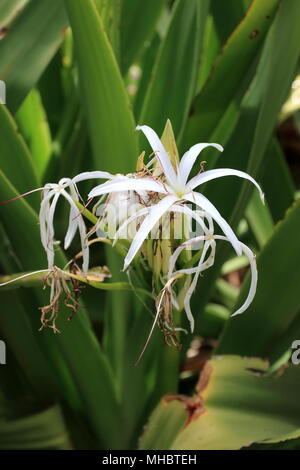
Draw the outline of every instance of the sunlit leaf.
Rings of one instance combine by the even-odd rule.
[[[206,364],[197,386],[197,394],[189,398],[181,395],[176,395],[164,397],[153,414],[141,439],[140,444],[140,449],[207,450],[232,450],[248,446],[254,442],[279,438],[285,434],[299,432],[299,402],[295,380],[299,379],[299,369],[290,366],[280,377],[266,377],[259,375],[266,371],[267,363],[259,359],[252,359],[235,356],[216,356]],[[161,422],[165,422],[163,434],[161,431]],[[170,415],[178,419],[172,422]]]

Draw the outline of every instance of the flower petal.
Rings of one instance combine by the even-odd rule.
[[[52,268],[54,264],[54,228],[53,221],[55,209],[60,195],[61,194],[57,192],[54,196],[50,207],[47,219],[47,239],[46,250],[48,262],[48,269]]]
[[[234,312],[231,316],[234,316],[243,313],[249,306],[252,302],[256,292],[258,276],[256,261],[255,255],[253,253],[246,245],[241,242],[240,243],[242,250],[242,252],[246,255],[249,260],[250,267],[251,273],[251,281],[249,290],[248,295],[244,303],[238,310]],[[229,241],[226,237],[221,236],[217,236],[214,238]]]
[[[193,146],[185,153],[181,159],[179,167],[179,171],[180,179],[183,185],[185,185],[195,162],[200,152],[204,149],[211,146],[222,152],[224,147],[216,143],[198,143]]]
[[[148,215],[144,220],[140,228],[134,238],[132,242],[124,262],[124,270],[126,269],[133,259],[151,230],[159,220],[169,209],[178,199],[175,195],[171,195],[165,197],[159,202],[151,208]]]
[[[237,176],[248,180],[252,182],[257,188],[259,190],[262,201],[264,201],[264,195],[258,183],[248,174],[242,171],[237,170],[228,168],[219,169],[209,170],[204,172],[197,175],[189,181],[189,187],[192,189],[211,180],[225,176]]]
[[[137,126],[136,129],[142,131],[146,137],[152,149],[156,154],[167,180],[171,186],[177,186],[177,176],[169,156],[162,143],[155,131],[148,126],[144,125],[142,126]]]
[[[40,206],[39,217],[40,232],[41,240],[43,246],[46,251],[47,249],[47,222],[50,206],[50,200],[56,192],[53,189],[49,191],[47,188],[43,193],[43,198]]]
[[[117,230],[114,235],[114,239],[113,246],[114,246],[123,230],[129,225],[136,219],[143,216],[148,214],[151,209],[151,207],[147,207],[138,211],[133,214],[122,223]],[[122,234],[121,237],[122,239]]]
[[[86,274],[88,270],[89,262],[89,249],[87,244],[86,235],[86,228],[81,214],[75,203],[70,195],[64,190],[63,189],[61,193],[69,203],[71,207],[74,211],[75,216],[77,220],[77,225],[79,230],[81,242],[81,246],[83,258],[82,270],[84,274]]]
[[[69,223],[67,232],[65,237],[64,244],[64,250],[68,249],[76,233],[78,227],[77,218],[78,210],[74,211],[76,210],[73,208],[70,209],[69,219]]]
[[[192,210],[187,206],[175,205],[176,206],[172,207],[172,212],[176,212],[184,214],[194,219],[201,227],[206,235],[208,235],[211,231],[211,227],[208,229],[200,215],[196,212]],[[206,217],[206,213],[201,211],[203,217]]]
[[[198,270],[194,276],[193,280],[185,296],[184,301],[184,306],[187,317],[190,323],[190,328],[192,333],[194,330],[194,318],[191,309],[190,304],[190,300],[193,293],[196,287],[200,273],[207,268],[202,268],[203,263],[207,252],[210,247],[212,247],[212,254],[214,258],[214,247],[211,240],[205,243],[203,249],[200,259],[197,266]]]
[[[75,236],[78,226],[77,216],[78,212],[78,208],[76,206],[76,211],[75,208],[71,207],[69,217],[69,222],[67,231],[64,242],[64,249],[68,249],[72,241]],[[71,194],[72,198],[74,201],[78,201],[79,199],[78,191],[75,183],[71,180],[69,180],[69,187]]]
[[[190,194],[186,194],[185,199],[197,205],[207,212],[208,212],[211,217],[216,221],[227,237],[230,241],[235,250],[238,255],[242,255],[242,251],[240,243],[235,234],[229,225],[212,203],[204,196],[197,192],[194,191]]]
[[[72,180],[75,183],[77,183],[84,180],[91,179],[98,179],[96,178],[105,179],[110,179],[114,177],[114,175],[108,172],[102,171],[91,171],[89,172],[84,172],[79,174],[75,176]]]
[[[128,191],[137,191],[141,190],[157,192],[167,194],[167,191],[164,186],[153,179],[147,178],[130,178],[125,176],[121,179],[115,179],[97,186],[91,190],[91,191],[87,197],[92,198],[104,194],[115,192]]]
[[[198,270],[194,276],[193,280],[185,296],[184,302],[184,306],[186,314],[190,322],[191,331],[193,334],[194,328],[194,320],[190,305],[190,301],[191,297],[195,290],[201,272],[208,268],[210,266],[205,266],[204,260],[207,252],[211,246],[211,253],[209,258],[211,258],[210,267],[214,262],[216,243],[212,240],[206,242],[205,244],[198,264]]]
[[[168,278],[169,279],[179,273],[187,274],[191,274],[195,273],[198,269],[197,267],[182,269],[175,271],[174,270],[177,261],[181,253],[185,248],[186,250],[186,246],[187,245],[183,244],[176,248],[174,252],[171,256],[169,261]],[[207,236],[199,236],[192,240],[198,242],[207,240]]]
[[[251,273],[251,281],[249,290],[248,295],[243,305],[236,311],[231,315],[234,316],[243,313],[249,306],[252,302],[256,292],[258,276],[257,269],[256,260],[255,256],[251,250],[245,245],[241,242],[242,249],[244,254],[248,257],[250,265]]]

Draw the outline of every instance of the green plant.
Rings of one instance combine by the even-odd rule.
[[[0,201],[17,200],[0,206],[1,297],[0,336],[7,345],[7,365],[0,365],[0,448],[78,449],[237,449],[256,445],[279,448],[299,446],[300,426],[297,386],[300,382],[300,368],[289,364],[292,341],[300,334],[299,267],[298,231],[300,224],[300,209],[295,184],[274,131],[284,117],[282,108],[298,70],[300,47],[300,3],[293,0],[227,0],[187,0],[141,2],[137,0],[38,0],[9,0],[0,5],[0,79],[6,83],[6,104],[0,104]],[[80,253],[71,267],[65,264],[84,248],[85,233],[63,251],[59,246],[44,244],[50,261],[55,248],[55,268],[50,277],[39,231],[39,191],[19,199],[20,195],[87,171],[129,174],[143,169],[150,150],[138,158],[146,143],[135,130],[137,123],[155,128],[173,161],[196,142],[219,142],[224,148],[222,155],[213,148],[205,150],[205,171],[224,166],[250,174],[264,189],[266,202],[263,206],[250,184],[229,179],[200,187],[241,239],[257,254],[258,285],[256,295],[248,310],[238,317],[229,316],[244,303],[250,286],[249,261],[246,256],[233,256],[227,243],[220,242],[214,265],[201,276],[190,303],[195,322],[194,333],[172,335],[171,343],[182,343],[181,351],[166,344],[158,327],[148,341],[156,310],[154,295],[162,290],[161,273],[166,274],[171,253],[169,239],[156,250],[148,239],[143,247],[148,264],[148,271],[132,256],[132,278],[121,270],[130,245],[101,239],[90,245],[91,265],[102,269],[81,272]],[[55,224],[57,239],[63,238],[70,208],[58,200]],[[42,287],[45,280],[58,290],[62,298],[50,304],[51,322],[47,322],[48,311],[38,309],[50,303],[48,289]],[[90,230],[99,221],[96,215],[77,198],[76,203]],[[190,270],[201,257],[201,249],[193,256],[180,257],[181,267]],[[174,325],[189,330],[188,319],[174,310]],[[185,296],[189,280],[177,277],[178,288]],[[48,327],[39,332],[41,312],[45,323],[61,331],[55,335]],[[81,181],[80,191],[86,195],[93,189],[89,180]],[[136,367],[135,363],[147,341],[147,349]],[[172,124],[179,152],[176,147],[168,118]]]

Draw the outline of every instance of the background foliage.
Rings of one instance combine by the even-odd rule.
[[[226,148],[222,155],[208,149],[206,168],[229,167],[246,171],[259,181],[265,191],[267,204],[262,207],[249,185],[228,179],[211,184],[204,191],[242,238],[257,253],[259,284],[255,300],[246,313],[230,319],[231,314],[247,292],[249,280],[246,260],[233,258],[226,244],[221,245],[215,265],[203,277],[194,296],[195,336],[185,335],[181,352],[168,348],[157,330],[140,365],[133,366],[150,329],[152,317],[132,291],[104,292],[88,286],[82,291],[81,307],[72,321],[67,322],[68,312],[62,304],[58,322],[61,333],[56,335],[49,330],[39,331],[39,309],[48,294],[38,285],[1,291],[0,336],[7,344],[7,366],[0,366],[0,448],[21,449],[120,448],[189,449],[299,448],[300,424],[298,394],[300,367],[289,365],[292,341],[300,336],[300,252],[299,247],[300,209],[297,193],[299,185],[299,117],[296,104],[289,113],[284,106],[299,68],[300,40],[300,1],[291,0],[173,0],[64,0],[3,0],[0,5],[0,79],[6,82],[7,105],[0,105],[0,198],[1,202],[53,180],[95,168],[119,173],[134,171],[137,157],[143,149],[134,130],[136,124],[149,124],[161,135],[167,118],[171,120],[181,152],[199,141],[217,141]],[[38,217],[39,195],[34,195],[0,207],[0,268],[3,275],[45,268],[45,256],[39,240]],[[114,251],[93,247],[94,264],[109,264],[115,282],[127,282],[125,274],[120,272],[121,258]],[[61,207],[57,230],[63,232],[67,208]],[[60,266],[65,264],[64,253],[58,252]],[[70,250],[71,257],[79,250],[75,243]]]

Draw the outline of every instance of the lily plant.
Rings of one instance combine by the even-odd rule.
[[[257,273],[255,256],[247,246],[240,242],[232,229],[213,204],[201,193],[195,189],[212,180],[225,176],[235,176],[246,179],[253,183],[259,191],[261,199],[264,202],[264,195],[258,183],[248,174],[242,171],[226,168],[217,169],[206,171],[201,171],[195,176],[189,179],[190,174],[198,156],[206,147],[213,147],[222,152],[224,147],[216,143],[199,143],[191,147],[183,156],[180,161],[173,161],[155,131],[148,126],[137,126],[137,130],[141,130],[145,135],[155,155],[154,161],[160,166],[160,172],[154,171],[149,178],[149,171],[145,174],[135,173],[128,175],[116,175],[108,181],[95,187],[89,194],[89,198],[93,198],[107,194],[123,191],[148,193],[155,196],[155,203],[136,212],[128,219],[124,221],[115,236],[117,237],[124,227],[135,219],[144,217],[142,222],[132,241],[124,261],[124,270],[126,270],[138,253],[153,228],[167,213],[180,212],[189,218],[195,219],[204,232],[204,236],[195,238],[181,244],[170,259],[168,282],[175,275],[181,274],[194,275],[194,279],[186,293],[184,301],[184,306],[192,331],[194,327],[194,321],[190,306],[190,298],[196,287],[199,275],[213,264],[215,253],[215,240],[220,239],[228,241],[239,256],[244,254],[248,257],[251,269],[252,279],[248,297],[244,303],[234,314],[240,314],[248,308],[255,294],[257,281]],[[197,267],[179,270],[172,272],[181,251],[190,247],[201,239],[204,243],[203,250]],[[214,235],[213,220],[217,223],[225,235]],[[191,203],[202,212],[202,217],[188,207],[186,203]],[[209,222],[209,228],[204,224],[205,217]],[[211,250],[209,258],[205,259],[206,253]]]
[[[143,249],[150,233],[158,225],[162,234],[163,229],[170,221],[167,216],[178,214],[187,220],[190,226],[193,219],[201,231],[201,235],[186,237],[174,247],[164,245],[167,259],[167,268],[160,278],[161,292],[156,292],[157,300],[157,310],[154,323],[160,318],[170,318],[172,308],[180,310],[184,307],[192,332],[194,328],[194,319],[189,301],[196,288],[199,276],[214,263],[216,248],[216,240],[224,240],[230,243],[238,256],[245,254],[249,261],[252,277],[249,293],[244,303],[233,315],[239,314],[245,311],[252,301],[256,291],[257,275],[255,256],[249,248],[239,241],[233,230],[217,209],[197,188],[210,181],[225,176],[236,176],[248,180],[254,184],[259,191],[262,202],[264,195],[258,183],[248,174],[238,170],[225,168],[203,171],[203,164],[197,175],[189,178],[198,157],[205,148],[212,147],[222,152],[224,147],[217,143],[199,143],[192,146],[179,160],[176,147],[175,157],[166,148],[154,130],[148,126],[136,126],[146,137],[153,151],[154,158],[135,172],[127,175],[113,174],[103,171],[93,171],[81,173],[73,178],[63,178],[57,183],[48,183],[41,189],[43,193],[39,216],[41,240],[47,255],[49,272],[54,269],[55,244],[60,243],[55,240],[54,219],[56,207],[60,197],[64,198],[70,206],[69,220],[63,248],[68,249],[78,230],[79,233],[83,259],[82,268],[83,275],[87,275],[90,259],[88,237],[96,231],[100,220],[105,230],[105,221],[101,215],[94,229],[88,233],[85,225],[84,216],[79,204],[82,199],[76,185],[82,181],[92,179],[107,179],[104,183],[98,185],[91,190],[88,196],[88,205],[96,198],[104,198],[106,203],[111,203],[118,213],[118,225],[113,233],[114,243],[123,236],[124,228],[137,220],[137,228],[133,237],[127,244],[123,270],[127,271],[132,262]],[[200,241],[203,245],[195,266],[178,266],[179,257],[184,250],[193,249]],[[184,287],[183,303],[179,304],[173,289],[174,282],[185,276],[188,280]],[[165,320],[162,331],[177,330],[169,320]],[[223,235],[215,234],[214,221],[222,229]],[[144,258],[150,260],[149,248],[144,253]],[[134,209],[128,211],[132,203]],[[154,245],[150,245],[150,251],[154,249]],[[122,206],[127,210],[122,213]],[[173,131],[169,129],[174,140]],[[175,139],[172,146],[176,146]]]

